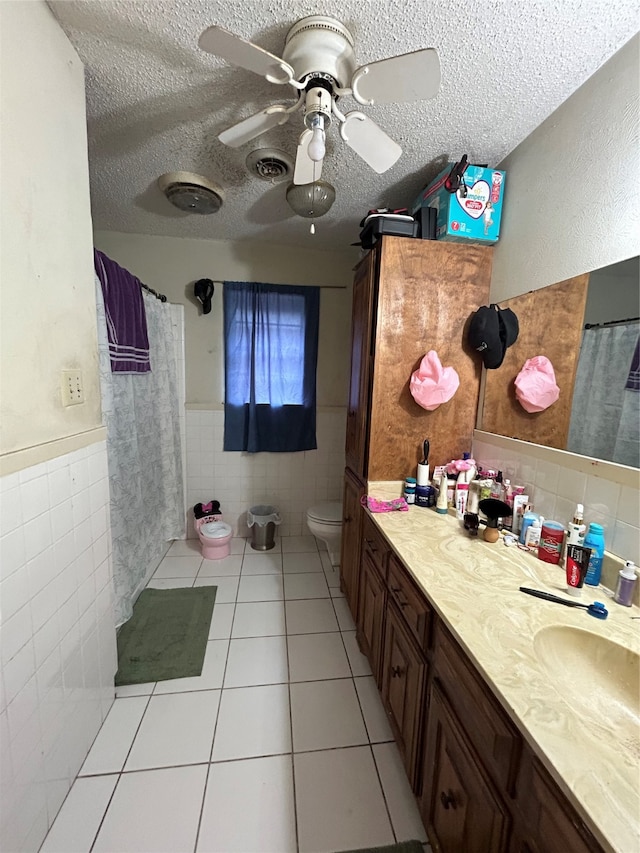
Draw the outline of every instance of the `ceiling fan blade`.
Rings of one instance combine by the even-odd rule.
[[[287,122],[290,114],[288,108],[282,105],[273,105],[245,119],[220,133],[218,139],[224,144],[233,148],[238,148],[253,139],[272,128]]]
[[[429,48],[381,60],[361,67],[354,73],[351,85],[355,99],[361,104],[404,103],[433,98],[438,93],[441,78],[439,57],[435,49]]]
[[[224,59],[230,63],[248,70],[265,77],[269,82],[281,84],[290,82],[294,77],[294,70],[284,60],[253,44],[217,26],[212,26],[205,30],[201,35],[198,42],[201,49]]]
[[[345,114],[345,120],[340,127],[340,133],[343,140],[379,175],[393,166],[402,154],[402,148],[392,139],[372,120],[360,112],[355,111]]]
[[[308,145],[312,135],[312,130],[306,129],[302,134],[299,141],[297,149],[293,181],[295,185],[312,183],[321,177],[323,161],[314,161],[309,157],[308,150]]]

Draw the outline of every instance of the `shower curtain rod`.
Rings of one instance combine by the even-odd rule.
[[[591,324],[587,323],[584,327],[585,330],[595,328],[606,327],[628,323],[631,323],[640,321],[640,317],[634,317],[613,321],[603,322],[605,323]]]
[[[140,286],[145,290],[154,296],[162,302],[167,302],[167,297],[164,295],[157,292],[151,288],[141,282],[140,281]]]

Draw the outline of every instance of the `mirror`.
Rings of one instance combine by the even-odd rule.
[[[520,331],[518,341],[508,349],[503,365],[497,370],[486,370],[484,401],[479,427],[486,431],[617,463],[640,469],[640,367],[637,363],[640,326],[640,261],[638,257],[501,302],[501,307],[510,307],[519,317]],[[559,401],[542,413],[526,413],[516,399],[513,382],[527,358],[544,354],[551,360],[561,392]]]

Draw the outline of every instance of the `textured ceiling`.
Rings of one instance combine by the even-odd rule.
[[[144,3],[127,0],[49,0],[49,5],[86,66],[86,82],[92,205],[96,229],[198,238],[259,240],[318,248],[341,248],[358,239],[358,223],[369,208],[407,206],[445,163],[467,153],[470,161],[496,165],[638,30],[637,0],[438,0],[341,0],[340,4],[302,0],[153,0]],[[338,197],[330,213],[317,221],[316,236],[309,235],[309,222],[293,215],[285,200],[286,183],[268,184],[247,172],[244,159],[251,150],[267,146],[281,148],[293,158],[302,124],[301,115],[239,149],[226,148],[216,137],[223,129],[270,104],[284,102],[293,89],[275,85],[199,50],[198,37],[206,27],[217,24],[280,56],[291,24],[310,13],[337,16],[353,32],[357,65],[425,47],[438,48],[443,85],[433,101],[361,108],[404,148],[400,160],[386,173],[378,176],[340,140],[335,125],[329,130],[323,178],[335,185]],[[159,174],[179,170],[196,172],[224,186],[227,198],[221,212],[210,216],[187,215],[173,208],[155,186]],[[341,110],[360,108],[350,97],[340,101]]]

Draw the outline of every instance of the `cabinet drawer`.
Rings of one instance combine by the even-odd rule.
[[[407,571],[394,554],[390,553],[388,563],[388,585],[390,595],[398,606],[408,627],[413,634],[422,649],[426,651],[429,645],[431,618],[432,612],[423,595],[418,590],[408,575]]]
[[[441,686],[450,704],[460,719],[464,721],[466,733],[494,780],[512,796],[514,792],[515,778],[521,750],[521,740],[519,734],[485,684],[448,632],[438,620],[436,629],[434,663],[436,679]]]
[[[365,512],[364,516],[362,532],[362,554],[368,554],[373,564],[377,570],[382,580],[386,581],[387,573],[387,560],[389,551],[389,547],[384,537],[370,517]]]

